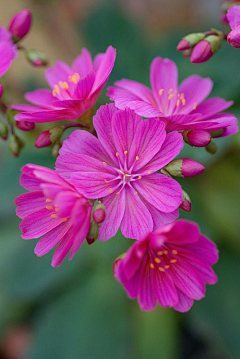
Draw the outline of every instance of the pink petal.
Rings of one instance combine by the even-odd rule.
[[[232,30],[236,27],[240,25],[240,10],[239,6],[231,6],[228,11],[227,14],[227,19]]]
[[[155,207],[153,205],[146,201],[144,201],[145,204],[151,214],[153,221],[153,229],[155,230],[163,226],[164,225],[171,223],[176,219],[179,217],[179,212],[177,209],[171,212],[167,213],[160,211]]]
[[[179,153],[183,147],[183,142],[182,135],[175,131],[167,134],[165,140],[162,145],[161,148],[158,153],[156,153],[154,157],[141,169],[141,172],[146,173],[150,170],[151,172],[155,172],[159,170],[165,166],[175,158]]]
[[[200,120],[201,116],[200,112],[195,114],[188,114],[190,115],[182,114],[176,114],[168,116],[164,118],[163,117],[159,118],[166,124],[166,130],[171,132],[176,130],[179,131],[186,129],[191,129],[191,126],[194,121]]]
[[[178,71],[176,66],[174,62],[168,59],[163,59],[158,57],[153,60],[150,69],[150,78],[151,84],[153,91],[154,97],[160,111],[163,112],[163,110],[166,106],[168,102],[168,90],[171,89],[174,91],[177,90],[178,84]],[[162,96],[159,95],[159,90],[164,89]]]
[[[141,274],[139,279],[138,298],[139,303],[141,310],[148,311],[153,310],[156,306],[157,301],[156,298],[153,287],[152,281],[152,270],[148,264],[148,262],[146,258],[145,263],[143,261]]]
[[[41,181],[40,181],[37,179],[36,179],[24,174],[22,174],[20,178],[20,185],[24,188],[30,191],[37,191],[41,190]]]
[[[47,253],[60,242],[63,237],[68,231],[71,225],[72,224],[68,221],[69,222],[64,222],[60,224],[56,227],[51,230],[40,239],[37,244],[34,250],[35,254],[39,257],[44,255]]]
[[[22,219],[26,217],[33,212],[35,212],[46,207],[45,197],[42,192],[43,191],[35,191],[37,192],[33,192],[25,193],[19,196],[15,199],[15,202],[18,207],[17,206],[16,212],[17,216]]]
[[[12,46],[11,43],[4,41],[3,40],[0,44],[0,77],[4,75],[11,65],[13,58],[12,50]]]
[[[141,268],[136,272],[134,276],[129,279],[127,279],[126,274],[126,269],[123,261],[121,260],[116,274],[115,275],[118,281],[119,280],[120,281],[126,290],[129,298],[134,299],[138,296],[139,280],[140,280]]]
[[[201,122],[201,118],[198,119],[190,124],[186,126],[182,126],[182,129],[190,129],[188,128],[195,129],[202,129],[212,131],[216,131],[220,129],[222,129],[228,126],[234,125],[236,122],[236,118],[233,114],[227,113],[221,113],[211,117],[211,119],[207,119]]]
[[[12,107],[11,108],[19,111],[30,112],[42,111],[43,109],[40,107],[38,107],[33,105],[25,104],[15,104],[10,106]]]
[[[179,300],[177,304],[175,306],[174,304],[174,309],[180,312],[186,312],[190,310],[193,304],[193,299],[189,298],[186,294],[185,295],[182,291],[178,290],[178,296]]]
[[[116,82],[115,81],[114,85],[128,91],[138,97],[139,99],[156,106],[155,100],[151,90],[146,86],[138,82],[130,80],[124,79],[121,80]]]
[[[61,241],[58,247],[53,256],[51,265],[54,267],[60,266],[60,265],[69,252],[73,244],[74,240],[74,231],[72,227],[64,236]]]
[[[73,110],[75,109],[62,109],[58,110],[46,110],[38,111],[31,113],[16,114],[15,119],[18,121],[24,120],[22,121],[36,122],[34,123],[54,122],[64,120],[72,120],[76,119],[79,115],[80,114]]]
[[[68,77],[70,74],[71,76],[73,72],[68,65],[64,62],[60,61],[56,61],[54,67],[46,69],[45,76],[47,83],[48,81],[49,86],[53,88],[56,83],[57,85],[59,81],[68,82]]]
[[[201,121],[211,117],[228,108],[233,105],[233,101],[225,101],[224,99],[220,98],[211,98],[203,102],[198,106],[196,110],[192,111],[191,114],[197,113],[201,113],[202,114],[201,119]]]
[[[153,280],[153,286],[155,294],[156,297],[161,306],[166,307],[171,307],[175,305],[178,301],[178,293],[176,289],[172,279],[168,272],[166,270],[163,274],[157,269],[159,268],[155,268],[152,272]]]
[[[179,219],[179,220],[175,222],[171,225],[171,229],[170,232],[168,227],[167,230],[167,235],[166,233],[168,243],[172,243],[178,245],[182,245],[191,243],[198,242],[200,234],[199,226],[196,223],[185,220],[183,220]],[[162,230],[160,228],[159,233],[162,233]]]
[[[235,123],[223,129],[224,133],[220,136],[218,137],[225,137],[233,135],[237,133],[238,133],[239,129],[238,122],[238,120],[236,120]]]
[[[148,247],[148,240],[139,240],[134,243],[127,252],[123,260],[123,264],[126,276],[126,277],[129,281],[136,273],[142,264],[145,255],[148,255],[147,251]]]
[[[93,70],[93,66],[91,54],[89,52],[86,48],[82,48],[81,53],[73,62],[72,64],[72,68],[74,72],[79,74],[81,79],[85,78],[88,74],[89,72]]]
[[[151,215],[149,211],[143,202],[137,194],[134,194],[135,192],[133,188],[127,186],[125,187],[126,195],[126,205],[124,214],[121,225],[121,230],[123,235],[128,238],[139,239],[145,235],[153,230],[153,223]]]
[[[198,105],[209,95],[211,91],[213,86],[213,81],[209,78],[201,78],[200,76],[196,75],[192,75],[187,78],[180,84],[179,89],[179,93],[183,93],[186,101],[186,104],[179,109],[178,113],[187,113],[191,111],[192,111],[195,106],[195,104]]]
[[[73,97],[76,98],[74,97],[81,99],[86,99],[89,95],[93,86],[95,79],[95,74],[94,72],[90,72],[86,77],[78,82],[75,89]]]
[[[27,92],[24,97],[26,100],[36,105],[46,107],[51,108],[51,102],[55,101],[56,99],[52,94],[51,90],[45,89],[39,89],[32,92]]]
[[[204,258],[204,261],[210,265],[211,265],[215,264],[218,260],[218,251],[216,246],[214,243],[204,236],[200,235],[200,240],[196,243],[189,244],[185,247],[189,250],[193,251],[200,258]]]
[[[54,199],[54,204],[58,209],[58,216],[61,218],[70,217],[75,204],[80,197],[78,193],[73,191],[67,191],[61,190],[63,191],[59,191]]]
[[[134,182],[134,188],[143,196],[145,200],[149,202],[160,211],[169,213],[177,209],[181,203],[182,199],[182,192],[181,187],[178,182],[172,179],[158,173],[156,173],[148,176],[144,176],[141,180]]]
[[[106,208],[106,217],[100,228],[98,239],[104,241],[105,241],[115,236],[121,224],[125,209],[125,190],[122,190],[120,194],[116,196],[116,193],[112,193],[112,194],[104,198],[104,202],[103,202]]]
[[[60,224],[61,220],[50,217],[52,216],[50,215],[54,213],[54,211],[48,210],[45,208],[30,214],[26,217],[23,220],[20,225],[20,229],[21,229],[23,233],[22,236],[23,239],[28,239],[37,238],[43,235]]]

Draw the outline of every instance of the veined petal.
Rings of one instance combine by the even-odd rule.
[[[178,293],[176,289],[172,279],[168,272],[166,271],[163,273],[158,270],[158,268],[154,268],[152,271],[153,281],[153,288],[158,301],[163,307],[171,307],[175,305],[178,301]]]
[[[200,258],[204,258],[204,261],[210,265],[217,263],[219,257],[217,248],[215,244],[203,235],[200,235],[200,240],[196,243],[190,243],[185,247],[189,250],[192,251]]]
[[[0,44],[0,77],[4,75],[4,73],[8,70],[11,65],[13,58],[12,48],[12,44],[6,41],[2,41]]]
[[[46,207],[45,197],[42,192],[43,191],[37,191],[33,192],[25,193],[19,196],[15,199],[15,203],[18,207],[17,206],[16,212],[17,216],[22,219],[26,217],[33,212],[37,211]]]
[[[88,74],[89,72],[93,70],[93,66],[92,59],[90,52],[85,48],[82,48],[81,53],[73,62],[72,64],[72,68],[74,72],[79,74],[81,79],[85,78]]]
[[[53,110],[45,110],[37,111],[30,113],[26,113],[18,114],[15,116],[15,120],[20,121],[26,121],[38,123],[50,122],[54,122],[64,120],[75,120],[78,115],[74,109],[55,109]]]
[[[166,227],[166,231],[168,232],[167,237],[167,242],[169,243],[173,243],[179,245],[183,245],[191,243],[198,242],[200,234],[199,226],[196,223],[185,220],[183,220],[179,219],[178,221],[170,225],[171,226],[171,230],[170,232],[168,227]],[[160,227],[158,234],[164,233],[162,229]]]
[[[178,296],[179,300],[177,304],[175,306],[174,304],[174,309],[180,312],[186,312],[190,310],[192,306],[194,301],[185,294],[182,291],[178,290]]]
[[[167,213],[160,211],[153,205],[147,201],[142,197],[142,199],[149,211],[152,217],[153,221],[153,229],[155,230],[163,226],[164,225],[171,223],[176,219],[179,217],[179,213],[178,209],[175,210],[171,212]]]
[[[50,108],[52,107],[51,102],[55,101],[56,100],[52,94],[51,90],[45,89],[38,89],[32,92],[27,92],[24,96],[25,99],[30,102],[38,106],[42,106],[46,108]]]
[[[95,80],[95,73],[92,71],[88,73],[88,75],[84,78],[79,80],[74,91],[73,98],[76,98],[83,99],[87,98],[91,91]]]
[[[54,267],[56,267],[60,265],[65,257],[66,257],[70,250],[73,245],[74,239],[74,235],[75,233],[72,226],[68,232],[64,235],[58,247],[53,256],[51,265]]]
[[[233,101],[227,101],[221,98],[215,97],[217,98],[211,98],[206,100],[197,106],[196,110],[192,111],[191,114],[197,113],[201,113],[202,115],[200,118],[201,121],[212,117],[220,112],[225,110],[233,105]]]
[[[146,86],[138,82],[130,80],[124,79],[121,80],[116,82],[115,81],[114,85],[123,89],[133,94],[139,98],[139,99],[156,106],[156,105],[152,91]]]
[[[153,285],[152,270],[149,265],[148,260],[146,255],[146,258],[143,260],[141,274],[140,274],[138,290],[138,298],[139,304],[141,309],[146,311],[153,310],[156,306],[157,300],[153,289]]]
[[[71,76],[73,71],[70,68],[65,62],[60,61],[56,61],[55,65],[51,68],[48,68],[45,73],[45,77],[50,87],[54,88],[54,87],[59,81],[68,82],[68,77],[70,74]]]

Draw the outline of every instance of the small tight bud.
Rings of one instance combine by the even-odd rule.
[[[99,202],[98,203],[93,210],[92,216],[95,223],[100,224],[105,220],[106,214],[106,209],[103,203]]]
[[[192,33],[190,34],[189,34],[182,39],[177,46],[177,50],[182,51],[188,50],[195,45],[200,41],[204,39],[205,38],[205,34],[203,33]]]
[[[171,161],[165,168],[171,175],[179,177],[191,177],[196,176],[202,173],[205,169],[203,165],[196,161],[191,159],[178,159]]]
[[[86,238],[89,245],[90,244],[91,244],[95,241],[96,241],[99,234],[99,228],[98,224],[93,221],[92,220],[89,231]]]
[[[10,137],[9,142],[9,148],[14,157],[18,157],[22,148],[24,145],[23,141],[15,135],[13,133]]]
[[[8,136],[8,128],[6,124],[1,121],[0,122],[0,136],[3,140],[7,140]]]
[[[27,59],[33,66],[38,67],[46,66],[48,63],[47,58],[45,54],[41,52],[33,50],[34,49],[27,49],[26,48],[25,53]]]
[[[18,40],[23,38],[29,31],[31,26],[32,18],[31,12],[27,9],[23,9],[25,10],[22,10],[15,15],[13,17],[10,22],[9,26],[9,30],[10,32],[13,36],[15,38]]]
[[[38,148],[46,147],[51,145],[59,141],[62,135],[64,130],[63,126],[55,126],[49,130],[43,131],[37,138],[35,142],[35,146]]]
[[[240,48],[240,25],[235,28],[228,34],[227,39],[228,43],[235,48]]]
[[[35,128],[35,124],[33,122],[25,121],[16,121],[16,127],[21,130],[24,131],[30,131],[34,129]]]
[[[203,40],[198,43],[194,48],[191,55],[190,60],[193,63],[201,63],[205,62],[210,59],[213,55],[213,54],[217,52],[221,45],[222,41],[222,37],[218,35],[209,35]]]
[[[118,268],[118,266],[122,258],[123,260],[124,256],[125,258],[126,252],[123,253],[117,257],[115,261],[114,260],[113,269],[114,274],[115,274]]]
[[[62,143],[60,142],[56,142],[58,143],[55,143],[52,149],[52,153],[53,157],[57,158],[59,154],[59,150],[61,149],[62,145]]]
[[[4,92],[4,88],[2,84],[0,82],[0,99],[2,97]]]
[[[214,154],[217,152],[217,146],[214,142],[210,142],[206,147],[206,149],[209,153]]]
[[[185,142],[192,146],[199,147],[204,147],[208,145],[211,141],[211,136],[209,132],[202,130],[188,130],[183,132],[183,138]]]
[[[190,212],[191,210],[191,200],[188,194],[183,190],[182,191],[182,202],[180,206],[180,208],[184,210],[185,211]]]

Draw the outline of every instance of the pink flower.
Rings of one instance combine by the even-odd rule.
[[[101,226],[99,239],[107,240],[115,235],[120,227],[124,236],[130,238],[140,238],[150,231],[164,224],[169,223],[178,217],[178,208],[182,200],[182,191],[180,185],[174,180],[156,172],[170,162],[179,153],[183,146],[182,136],[176,132],[166,134],[164,124],[156,119],[144,120],[129,109],[122,111],[117,110],[113,104],[100,107],[93,121],[99,139],[87,132],[81,130],[74,131],[64,143],[56,163],[56,170],[64,178],[72,183],[86,197],[92,199],[102,199],[106,209],[106,219]]]
[[[16,121],[27,121],[39,123],[66,120],[76,120],[94,105],[110,74],[114,65],[116,55],[116,51],[113,47],[109,46],[106,53],[98,54],[95,58],[93,63],[90,53],[87,49],[82,49],[82,53],[74,61],[71,68],[62,61],[57,61],[54,67],[46,70],[45,77],[52,90],[44,89],[37,90],[25,94],[25,99],[34,105],[21,104],[23,105],[13,105],[12,107],[17,110],[22,111],[22,113],[15,116]]]
[[[230,44],[234,47],[236,48],[240,48],[240,6],[231,6],[227,13],[227,18],[229,22],[229,24],[232,30],[228,35],[227,39]]]
[[[165,226],[148,235],[142,239],[135,242],[122,259],[117,259],[114,266],[115,277],[120,281],[126,290],[130,299],[138,298],[139,304],[142,310],[151,310],[155,308],[157,302],[164,307],[172,307],[176,310],[182,312],[189,311],[193,304],[193,301],[202,299],[205,295],[205,284],[215,284],[217,281],[217,277],[211,267],[218,259],[218,252],[215,244],[204,236],[200,234],[198,226],[194,223],[183,220],[179,220],[174,223]]]
[[[4,75],[12,64],[12,60],[17,56],[17,48],[14,44],[12,40],[10,32],[5,28],[1,26],[0,27],[0,77]]]
[[[221,98],[213,98],[205,100],[211,91],[213,84],[209,78],[202,78],[196,74],[185,79],[178,87],[178,71],[175,63],[168,59],[164,59],[157,57],[152,61],[150,72],[150,78],[152,90],[145,86],[137,82],[129,80],[123,79],[115,83],[116,87],[110,87],[108,94],[111,99],[119,109],[124,109],[127,107],[134,110],[138,115],[149,118],[153,117],[157,117],[165,123],[167,131],[171,131],[176,130],[180,132],[191,129],[198,129],[210,131],[215,131],[220,129],[224,129],[222,136],[230,136],[238,131],[237,120],[235,116],[229,113],[219,113],[232,105],[233,101],[226,101]]]
[[[86,237],[90,226],[91,214],[92,207],[89,203],[87,199],[77,192],[75,188],[64,180],[54,171],[45,167],[29,164],[22,168],[22,172],[20,184],[30,192],[21,195],[16,198],[17,209],[16,213],[22,220],[20,227],[23,239],[29,239],[42,237],[37,244],[35,248],[35,252],[38,257],[44,255],[59,244],[57,249],[53,256],[52,262],[52,266],[59,266],[71,249],[69,260],[74,256]]]

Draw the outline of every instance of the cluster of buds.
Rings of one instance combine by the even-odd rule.
[[[98,237],[99,233],[99,229],[102,223],[105,219],[106,215],[106,209],[103,203],[99,201],[98,201],[97,205],[93,208],[92,215],[91,223],[90,228],[88,234],[86,238],[89,245],[95,242]]]
[[[177,50],[182,51],[185,57],[190,57],[190,61],[193,63],[202,63],[208,60],[218,51],[221,46],[222,42],[227,36],[221,31],[216,30],[212,29],[212,30],[207,32],[193,33],[189,34],[182,39],[177,46]]]

